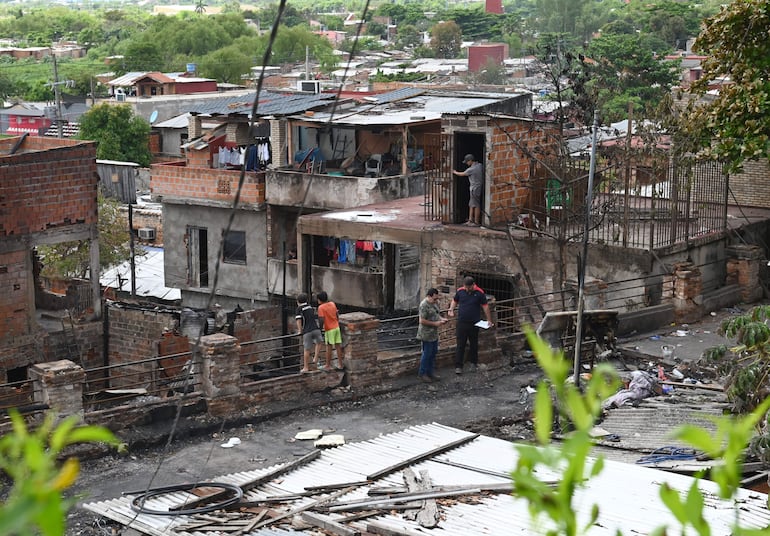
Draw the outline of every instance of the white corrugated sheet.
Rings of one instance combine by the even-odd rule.
[[[136,294],[140,297],[150,297],[168,301],[181,300],[181,293],[179,289],[166,287],[164,280],[164,252],[162,248],[147,246],[143,246],[147,254],[135,257]],[[119,291],[126,292],[131,290],[131,269],[129,260],[119,265],[104,271],[100,276],[100,285],[107,287],[111,287]]]
[[[375,473],[472,435],[467,432],[434,423],[411,427],[400,432],[323,451],[319,457],[244,495],[244,500],[255,501],[268,497],[301,493],[307,487],[358,482]],[[686,491],[694,481],[690,477],[619,462],[606,461],[604,471],[575,494],[573,504],[583,525],[588,521],[593,504],[598,504],[600,511],[598,521],[590,531],[591,535],[647,534],[660,525],[679,526],[659,498],[659,488],[665,482],[677,490]],[[502,494],[478,494],[470,500],[460,497],[440,501],[441,518],[438,527],[428,530],[405,518],[398,510],[383,509],[382,514],[349,523],[350,527],[363,532],[369,527],[384,533],[409,535],[440,534],[447,536],[531,534],[544,534],[550,526],[546,521],[537,526],[531,522],[527,502]],[[480,435],[471,441],[410,466],[416,472],[427,470],[434,486],[454,485],[475,486],[502,484],[510,481],[508,474],[515,466],[518,452],[510,442]],[[737,514],[743,527],[762,528],[770,526],[770,513],[766,507],[767,495],[741,489],[733,502],[719,500],[714,483],[703,481],[699,484],[706,497],[703,513],[710,526],[712,534],[729,535]],[[134,513],[130,507],[130,498],[122,497],[111,500],[86,504],[86,509],[153,536],[197,536],[203,532],[184,532],[174,528],[191,522],[194,518],[187,516],[168,517]],[[402,471],[398,470],[333,500],[339,502],[366,498],[370,487],[403,486]],[[294,533],[323,534],[316,529],[291,529],[286,523],[254,529],[246,534],[258,536]],[[160,510],[183,504],[189,493],[174,493],[146,503],[146,507]],[[269,473],[274,467],[222,476],[215,481],[242,484]],[[289,511],[312,503],[326,496],[315,495],[272,507],[276,510]],[[558,480],[559,474],[542,471],[540,475],[543,480]],[[327,513],[328,519],[340,521],[345,514]]]

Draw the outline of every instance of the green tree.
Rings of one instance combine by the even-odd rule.
[[[460,26],[456,23],[452,21],[438,23],[434,25],[431,31],[431,47],[434,51],[437,58],[442,58],[447,59],[456,58],[459,54],[462,42],[462,34]]]
[[[150,71],[163,70],[164,62],[164,57],[161,48],[157,42],[146,39],[139,39],[141,40],[132,41],[127,44],[123,56],[122,64],[117,70],[122,72],[141,71]]]
[[[117,200],[105,198],[100,193],[97,200],[98,204],[98,225],[100,252],[100,267],[106,269],[117,265],[129,259],[130,255],[129,242],[130,237],[126,221],[120,210],[121,205]],[[90,269],[90,244],[86,241],[74,241],[50,245],[38,246],[38,253],[43,263],[43,274],[48,277],[61,278],[84,278],[88,276]],[[139,245],[135,245],[134,256],[143,256],[146,251]]]
[[[715,16],[707,20],[703,31],[697,38],[694,49],[708,56],[702,64],[703,71],[702,78],[689,87],[693,98],[681,122],[694,141],[696,148],[725,162],[730,170],[740,169],[745,160],[754,160],[770,156],[770,95],[770,40],[766,31],[770,24],[770,4],[765,0],[746,0],[730,3]],[[718,94],[706,103],[698,101],[711,89],[710,85],[719,79],[725,82],[719,86]]]
[[[507,80],[507,73],[504,65],[490,58],[481,68],[479,72],[475,73],[474,79],[475,83],[485,85],[504,85]]]
[[[397,47],[405,49],[413,48],[422,44],[422,35],[416,26],[408,24],[401,26],[397,28]]]
[[[585,54],[592,61],[582,64],[588,73],[586,77],[590,80],[586,87],[592,92],[596,105],[601,111],[603,120],[608,122],[620,120],[627,115],[628,104],[632,103],[637,113],[645,112],[645,106],[657,106],[679,80],[678,61],[661,61],[662,57],[669,52],[665,44],[656,38],[644,35],[610,34],[594,39],[587,48]]]
[[[128,105],[115,105],[104,103],[93,107],[81,117],[79,139],[98,141],[97,158],[104,159],[135,162],[145,167],[150,164],[151,156],[148,144],[149,140],[150,126],[146,120],[134,115],[132,108]]]
[[[0,506],[0,534],[60,536],[65,532],[66,514],[74,505],[75,499],[64,499],[63,494],[75,481],[79,472],[78,458],[69,457],[62,463],[59,459],[64,453],[65,448],[73,444],[103,442],[116,447],[120,444],[110,431],[102,427],[86,426],[77,426],[78,418],[71,416],[56,424],[55,416],[51,413],[47,414],[42,424],[33,431],[28,429],[23,418],[14,409],[9,413],[13,430],[0,439],[0,470],[11,478],[12,484],[5,501]]]
[[[201,75],[215,79],[221,82],[230,83],[240,83],[242,79],[242,75],[248,74],[254,63],[250,57],[244,53],[240,46],[235,45],[231,45],[210,53],[201,58],[199,62],[199,67]]]

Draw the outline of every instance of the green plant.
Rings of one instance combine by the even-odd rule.
[[[537,445],[517,445],[518,461],[512,475],[514,497],[527,500],[533,522],[537,523],[546,518],[551,521],[545,535],[573,536],[587,532],[599,518],[599,505],[593,503],[589,520],[580,528],[572,500],[576,490],[603,470],[603,458],[589,458],[593,443],[591,430],[600,414],[602,401],[615,391],[618,383],[615,371],[607,365],[598,365],[582,390],[568,379],[570,363],[561,352],[555,352],[527,326],[525,334],[545,377],[538,385],[535,403],[535,432]],[[754,435],[770,408],[770,396],[761,401],[749,414],[740,417],[726,416],[716,419],[716,431],[712,434],[700,427],[688,425],[677,428],[672,436],[722,463],[714,464],[708,471],[709,479],[717,484],[719,497],[726,500],[733,498],[740,487],[746,446],[751,442],[755,449],[764,449],[770,442],[765,436]],[[711,536],[711,530],[704,515],[705,499],[699,486],[700,474],[685,494],[664,483],[660,486],[660,499],[680,524],[679,533],[685,535],[690,527],[701,536]],[[559,449],[549,443],[556,417],[571,429]],[[766,529],[746,529],[739,526],[740,509],[735,507],[736,517],[731,535],[756,536],[768,533]],[[543,468],[562,477],[557,481],[544,481],[538,476]],[[675,533],[664,525],[650,534],[658,536]]]
[[[516,467],[513,472],[514,495],[528,500],[532,520],[539,523],[541,516],[549,517],[554,528],[545,533],[549,535],[572,536],[586,532],[599,516],[599,505],[593,504],[591,517],[585,527],[578,527],[576,510],[571,503],[577,488],[583,485],[586,480],[599,474],[604,466],[601,456],[590,462],[589,457],[593,442],[590,432],[602,410],[601,402],[617,390],[619,383],[616,372],[609,365],[601,364],[595,368],[583,391],[576,385],[567,381],[570,371],[570,363],[563,354],[553,352],[547,344],[536,336],[530,328],[525,328],[527,339],[539,364],[546,376],[538,385],[535,402],[535,432],[538,445],[516,445],[519,455]],[[559,448],[550,444],[551,433],[556,416],[552,395],[558,408],[558,420],[572,429]],[[560,481],[553,483],[543,481],[537,476],[540,467],[546,467],[561,474]]]
[[[53,414],[48,414],[36,430],[30,431],[19,413],[13,410],[9,413],[13,429],[0,440],[0,469],[12,479],[13,483],[6,500],[0,507],[0,534],[58,536],[64,534],[66,515],[74,503],[74,499],[63,499],[63,492],[75,482],[79,472],[79,460],[70,456],[62,462],[58,461],[66,447],[80,443],[102,442],[119,447],[118,439],[107,429],[94,426],[78,426],[78,416],[68,417],[57,424]]]

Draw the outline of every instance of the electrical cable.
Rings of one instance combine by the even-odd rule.
[[[148,489],[136,497],[131,502],[131,509],[138,513],[162,516],[170,516],[191,515],[204,513],[222,509],[238,502],[243,497],[243,490],[238,486],[233,484],[218,482],[198,482],[191,484],[182,484]],[[233,492],[233,496],[223,500],[207,505],[189,509],[169,510],[155,510],[144,507],[146,501],[153,498],[171,492],[188,491],[199,488],[219,488]],[[128,492],[123,495],[131,495],[134,493]]]
[[[667,461],[688,460],[696,459],[699,454],[694,449],[688,448],[683,448],[672,446],[665,446],[654,450],[648,455],[643,456],[635,462],[640,465],[653,464]]]

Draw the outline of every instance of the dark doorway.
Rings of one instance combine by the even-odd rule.
[[[467,167],[463,162],[465,154],[472,154],[476,160],[482,164],[486,179],[485,145],[486,147],[484,134],[479,133],[455,132],[453,163],[452,161],[453,170],[464,171]],[[454,198],[456,204],[453,211],[455,217],[453,223],[461,223],[468,220],[469,212],[468,201],[469,203],[469,182],[467,177],[463,176],[455,176],[455,187],[456,189]],[[482,211],[482,223],[486,214],[484,194],[485,187],[483,187],[481,203]]]

